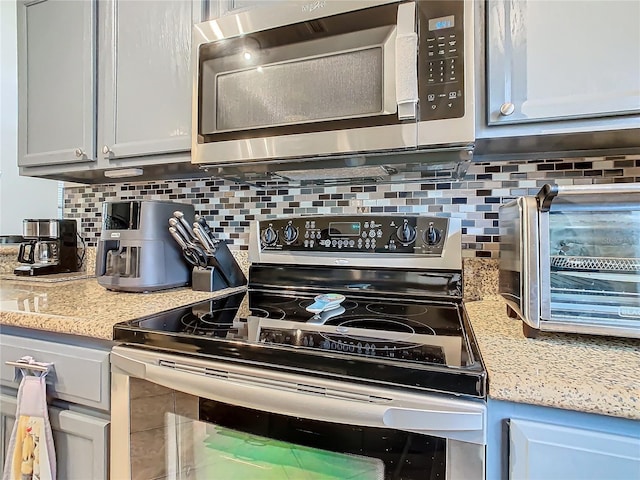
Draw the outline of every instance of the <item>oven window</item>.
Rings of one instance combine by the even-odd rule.
[[[371,479],[383,479],[384,466],[381,460],[353,454],[343,454],[321,449],[308,447],[202,422],[195,422],[181,432],[187,436],[182,440],[194,444],[191,458],[180,458],[181,461],[194,478],[213,479],[249,478],[254,479],[274,479],[305,478],[342,480],[346,478]],[[173,418],[169,420],[181,423],[181,419]]]
[[[364,480],[385,479],[444,478],[445,440],[401,431],[336,424],[274,414],[230,405],[206,399],[199,399],[199,420],[192,420],[177,414],[167,415],[167,422],[174,425],[175,438],[168,441],[175,458],[169,463],[175,463],[183,472],[190,471],[189,478],[216,479],[240,478],[263,479],[359,479]]]
[[[334,480],[353,479],[365,480],[374,479],[445,479],[447,439],[382,428],[373,428],[324,422],[275,414],[231,405],[187,394],[131,377],[129,446],[132,479],[191,479],[214,480],[241,479],[261,480],[301,479]]]

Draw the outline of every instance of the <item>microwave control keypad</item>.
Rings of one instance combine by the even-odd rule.
[[[433,120],[451,118],[458,118],[464,116],[464,33],[462,17],[463,12],[461,8],[456,14],[449,14],[435,17],[425,15],[434,15],[430,12],[422,12],[422,21],[421,36],[419,48],[420,96],[420,116],[422,120]],[[456,7],[458,2],[447,2],[450,8]]]

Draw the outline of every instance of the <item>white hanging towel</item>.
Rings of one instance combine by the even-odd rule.
[[[34,372],[33,376],[21,369],[22,379],[18,390],[16,418],[5,459],[3,480],[56,480],[56,462],[52,432],[48,415],[45,378],[47,372]],[[19,362],[47,366],[47,364],[37,363],[30,357],[23,357]]]

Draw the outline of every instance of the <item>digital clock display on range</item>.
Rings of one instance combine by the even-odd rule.
[[[329,222],[329,236],[359,236],[361,231],[361,226],[359,222]]]

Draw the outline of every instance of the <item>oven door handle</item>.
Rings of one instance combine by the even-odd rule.
[[[339,382],[253,368],[234,364],[207,362],[196,359],[179,357],[115,347],[111,354],[112,372],[137,377],[184,393],[233,405],[284,415],[335,423],[402,430],[479,444],[486,444],[486,405],[481,402],[445,399],[431,395],[373,389],[364,386],[347,384],[341,387]]]

